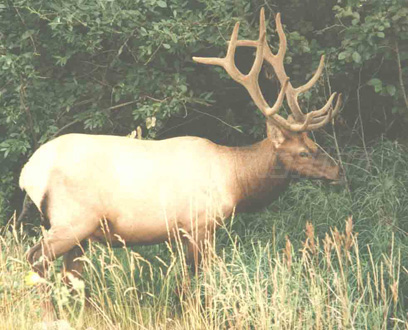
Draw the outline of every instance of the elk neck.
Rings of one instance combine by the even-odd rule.
[[[235,196],[236,206],[236,212],[247,212],[257,210],[268,205],[282,193],[287,188],[289,181],[289,176],[283,165],[279,160],[277,152],[271,139],[267,138],[259,142],[249,146],[228,148],[229,158],[231,166],[232,185]]]

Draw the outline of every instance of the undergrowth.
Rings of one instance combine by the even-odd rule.
[[[58,260],[51,270],[52,277],[45,284],[50,290],[59,318],[67,320],[74,329],[402,329],[408,328],[408,153],[397,143],[382,141],[370,150],[370,168],[362,149],[356,148],[344,154],[349,190],[342,186],[328,186],[316,181],[300,181],[292,184],[290,189],[267,209],[259,213],[237,215],[217,233],[216,246],[210,247],[199,275],[193,275],[183,261],[183,250],[179,244],[115,249],[92,243],[84,258],[85,264],[84,281],[74,281],[71,289],[62,284]],[[11,226],[3,228],[0,240],[0,329],[32,329],[34,324],[41,321],[41,304],[45,298],[38,288],[40,280],[30,270],[24,255],[38,238],[27,237],[21,229]]]

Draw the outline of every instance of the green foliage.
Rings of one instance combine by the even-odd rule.
[[[364,125],[375,128],[374,136],[384,133],[402,134],[408,112],[405,96],[408,53],[408,10],[405,0],[276,0],[272,1],[154,0],[83,1],[7,0],[0,5],[0,224],[4,224],[18,205],[18,175],[23,164],[38,146],[58,135],[73,131],[125,135],[140,127],[145,138],[155,138],[188,116],[198,112],[218,117],[229,124],[206,135],[232,143],[250,142],[264,135],[264,120],[243,91],[219,68],[202,67],[192,62],[192,55],[223,56],[234,22],[241,20],[240,38],[256,38],[259,7],[266,6],[269,40],[274,51],[278,48],[273,16],[281,11],[289,46],[285,62],[292,82],[296,87],[310,78],[322,54],[327,54],[325,77],[301,99],[302,109],[319,108],[332,90],[344,93],[348,101],[342,114],[346,121],[355,122],[357,108],[361,109]],[[372,165],[366,163],[366,154],[360,147],[349,148],[344,156],[351,192],[342,187],[327,187],[320,183],[306,181],[296,183],[277,201],[262,213],[236,216],[228,232],[222,230],[218,235],[219,267],[203,275],[198,281],[191,296],[174,297],[182,266],[167,269],[175,259],[164,246],[137,248],[146,259],[133,252],[114,253],[100,248],[88,265],[87,274],[95,305],[102,312],[88,315],[91,325],[102,319],[109,327],[122,321],[131,327],[135,318],[151,328],[185,326],[193,324],[227,326],[231,319],[242,320],[247,327],[289,319],[316,325],[319,307],[336,312],[322,321],[339,320],[339,327],[348,327],[353,319],[356,327],[401,326],[406,320],[406,302],[408,282],[405,266],[408,261],[408,200],[407,151],[396,143],[381,140],[367,151]],[[19,235],[7,232],[1,242],[0,267],[0,292],[4,305],[0,307],[11,327],[17,321],[32,329],[26,315],[38,311],[38,300],[32,290],[24,287],[24,277],[29,268],[23,257],[27,247],[33,245],[32,238],[9,245]],[[327,252],[320,249],[312,259],[295,252],[291,271],[288,262],[289,253],[306,249],[305,220],[313,222],[317,241],[323,242],[324,236],[336,227],[343,231],[344,219],[352,215],[361,251],[353,250],[348,261],[333,257],[333,269],[327,269]],[[242,70],[249,69],[253,56],[251,51],[238,49],[236,62]],[[277,87],[261,73],[261,84],[267,99],[274,101]],[[70,301],[65,288],[55,287],[55,294],[65,309]],[[129,275],[133,260],[139,262],[136,274]],[[75,308],[71,313],[77,321],[83,314],[77,314]],[[286,235],[293,245],[281,252],[287,242]],[[340,264],[342,260],[348,265],[342,274]],[[23,302],[17,314],[14,302]],[[399,301],[395,303],[395,282]],[[215,303],[208,310],[208,301]]]
[[[289,46],[285,61],[288,74],[296,87],[310,78],[322,54],[327,54],[326,76],[314,88],[303,95],[301,106],[305,109],[321,107],[331,90],[341,91],[350,101],[344,106],[351,111],[342,111],[346,118],[354,121],[356,114],[356,90],[362,95],[358,98],[366,125],[372,123],[380,127],[374,132],[399,131],[401,121],[408,118],[403,90],[407,74],[407,9],[404,0],[302,1],[298,0],[265,2],[261,1],[167,0],[129,0],[88,2],[81,0],[55,1],[33,0],[9,0],[0,4],[0,207],[0,223],[4,223],[21,199],[17,187],[18,175],[22,165],[38,146],[58,135],[70,132],[81,132],[126,135],[140,126],[146,138],[156,138],[176,127],[187,124],[207,113],[229,124],[216,128],[215,121],[211,122],[212,132],[202,132],[200,122],[196,120],[189,131],[232,144],[248,143],[264,135],[264,118],[254,107],[246,93],[231,80],[222,69],[201,66],[191,62],[192,55],[219,56],[225,54],[227,40],[236,21],[241,21],[240,38],[256,38],[259,7],[266,6],[269,40],[273,49],[278,49],[274,24],[274,15],[281,11]],[[244,71],[249,68],[253,59],[253,51],[246,49],[237,49],[237,64]],[[261,85],[269,101],[275,100],[277,85],[261,75]]]
[[[364,1],[348,1],[346,6],[338,5],[332,7],[341,26],[341,34],[343,38],[338,58],[342,67],[346,66],[347,70],[359,72],[359,85],[370,85],[378,95],[375,100],[387,105],[387,112],[398,113],[402,115],[404,119],[408,121],[408,105],[404,99],[404,83],[401,78],[406,76],[408,70],[406,65],[401,65],[401,61],[405,63],[408,58],[408,8],[405,0],[374,0],[368,2]]]

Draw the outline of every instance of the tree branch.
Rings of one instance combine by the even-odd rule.
[[[402,69],[400,56],[399,49],[398,41],[396,39],[395,41],[395,49],[397,60],[398,69],[399,75],[399,81],[401,90],[405,103],[407,109],[408,111],[408,99],[406,93],[404,84],[403,79],[403,74]]]

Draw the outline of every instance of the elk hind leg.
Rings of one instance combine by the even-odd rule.
[[[83,221],[76,225],[59,225],[52,226],[50,230],[46,232],[42,240],[32,248],[28,252],[27,258],[33,270],[39,273],[39,276],[46,277],[47,270],[50,263],[58,257],[67,253],[74,249],[71,256],[80,253],[75,249],[80,242],[91,235],[96,228],[86,226],[86,225]],[[55,320],[55,312],[49,294],[49,288],[47,284],[40,284],[39,290],[44,296],[42,305],[43,319],[47,321]],[[70,265],[78,267],[78,265],[74,261],[75,257]],[[67,260],[71,259],[67,256]]]

